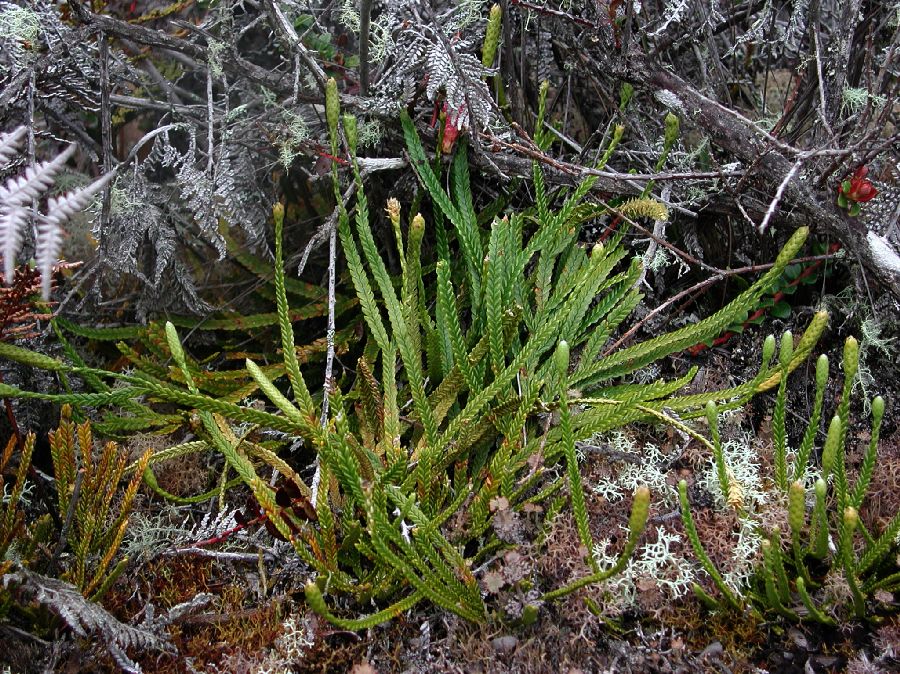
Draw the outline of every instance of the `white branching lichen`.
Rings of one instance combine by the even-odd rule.
[[[40,16],[30,8],[9,3],[1,3],[0,8],[0,44],[3,50],[11,59],[14,70],[27,66],[39,52],[34,47],[39,37],[41,29]]]
[[[631,494],[640,486],[646,485],[652,493],[668,503],[675,501],[676,493],[672,486],[667,483],[667,475],[670,458],[661,452],[657,446],[649,443],[638,448],[632,438],[622,431],[616,431],[608,436],[591,441],[598,445],[608,444],[613,452],[613,456],[630,457],[640,457],[635,461],[626,460],[622,462],[622,468],[617,473],[599,480],[593,487],[594,492],[612,502],[618,501]]]
[[[679,552],[683,547],[683,542],[679,534],[668,531],[664,526],[656,526],[654,542],[646,543],[632,556],[622,573],[606,581],[603,586],[614,599],[613,613],[636,603],[640,588],[653,584],[667,597],[674,599],[680,598],[688,593],[695,578],[694,566]],[[618,560],[617,554],[610,550],[611,543],[610,539],[603,539],[594,545],[592,555],[601,569],[611,569]]]
[[[886,104],[887,100],[884,95],[877,95],[864,88],[845,87],[842,92],[841,97],[842,104],[841,109],[842,113],[846,111],[852,114],[858,114],[869,102],[873,105],[877,114]]]
[[[298,114],[289,110],[284,110],[285,130],[285,135],[281,138],[278,146],[280,163],[286,168],[290,167],[294,160],[299,154],[298,147],[310,138],[310,134],[309,127],[304,119]]]
[[[225,49],[225,44],[218,40],[210,39],[208,45],[208,63],[211,74],[216,78],[221,78],[224,73],[222,63],[222,59]]]
[[[743,497],[743,509],[751,513],[768,500],[763,487],[758,455],[754,445],[754,436],[750,433],[743,433],[723,443],[722,449],[726,467],[734,481],[739,484]],[[723,493],[719,480],[714,457],[710,457],[705,471],[702,476],[702,486],[715,497],[717,505],[722,509],[728,509],[729,494]]]
[[[725,583],[731,590],[740,595],[749,585],[756,571],[759,551],[762,539],[759,533],[759,526],[757,522],[749,518],[741,521],[741,527],[736,534],[737,540],[733,549],[730,562],[727,566],[727,570],[723,574],[723,579]]]
[[[665,32],[671,24],[680,22],[685,13],[690,7],[690,0],[675,0],[667,3],[662,17],[660,26],[652,32],[647,34],[651,37],[655,37]]]
[[[338,21],[351,31],[359,34],[361,19],[358,9],[356,0],[343,0],[338,9]]]
[[[358,142],[361,147],[375,147],[380,143],[384,133],[384,126],[379,120],[375,119],[363,120],[358,129]]]

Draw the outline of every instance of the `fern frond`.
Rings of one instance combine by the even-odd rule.
[[[31,202],[38,199],[51,187],[56,176],[75,151],[75,146],[71,145],[53,159],[27,167],[23,175],[11,178],[4,185],[0,185],[0,251],[4,257],[5,276],[7,284],[12,284],[16,257],[22,242],[22,228],[28,218]]]
[[[444,582],[449,578],[446,572],[430,568],[411,543],[407,542],[388,520],[385,511],[384,494],[370,489],[365,502],[369,533],[373,545],[383,560],[400,570],[413,587],[422,592],[434,603],[473,622],[482,622],[484,618],[484,608],[479,596],[477,605],[473,606],[466,602],[468,592],[454,593]]]
[[[590,311],[595,299],[600,293],[606,277],[613,263],[612,258],[606,259],[601,255],[595,255],[585,262],[583,271],[574,282],[573,296],[566,319],[561,328],[561,338],[575,343],[575,339],[593,326],[594,315]]]
[[[98,604],[87,600],[76,587],[66,582],[38,574],[23,567],[18,567],[6,577],[8,584],[13,584],[32,597],[38,603],[56,614],[80,637],[97,641],[102,644],[125,671],[141,672],[140,667],[126,656],[124,648],[144,650],[151,649],[170,652],[174,650],[164,632],[159,634],[146,628],[136,628],[121,622]]]
[[[48,201],[47,214],[38,220],[37,228],[35,257],[42,281],[42,296],[45,301],[49,299],[51,280],[51,268],[57,261],[63,238],[62,231],[62,224],[90,204],[93,196],[107,185],[114,175],[113,171],[109,172],[89,185],[61,197],[51,197]]]
[[[178,388],[138,377],[129,377],[125,379],[134,385],[128,389],[122,389],[127,395],[119,396],[117,391],[113,394],[106,395],[106,399],[112,400],[117,397],[122,397],[141,395],[148,395],[193,409],[217,413],[240,422],[263,425],[292,434],[297,431],[298,426],[281,416],[261,411],[249,406],[242,406],[226,401],[212,398],[202,394],[193,394]],[[100,400],[101,394],[74,394],[69,396],[57,396],[49,398],[62,401],[70,399],[79,400],[86,396]]]
[[[27,167],[23,175],[11,178],[0,188],[0,205],[6,207],[12,204],[23,205],[41,197],[53,184],[55,177],[74,153],[76,148],[74,145],[69,145],[65,150],[52,159]]]
[[[27,133],[27,128],[24,126],[20,126],[10,132],[6,133],[0,133],[0,162],[4,163],[9,162],[14,155],[18,152],[21,147],[22,142],[25,138]]]

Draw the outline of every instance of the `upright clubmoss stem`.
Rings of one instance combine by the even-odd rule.
[[[500,39],[502,24],[502,9],[499,4],[494,4],[490,10],[485,36],[482,54],[482,65],[486,68],[490,68],[495,60],[498,49]]]
[[[576,524],[582,544],[588,551],[589,555],[593,545],[589,527],[586,505],[575,448],[568,399],[568,384],[569,344],[563,339],[558,345],[553,357],[556,369],[557,389],[559,404],[560,426],[563,436],[562,441],[567,463],[570,493]],[[595,572],[599,571],[598,565],[591,554],[590,561]]]
[[[340,114],[340,103],[336,81],[333,77],[328,79],[326,86],[325,106],[326,110],[326,121],[328,127],[331,151],[332,155],[336,156],[338,151],[338,126]]]
[[[778,488],[784,492],[788,490],[787,477],[787,465],[786,461],[787,449],[786,417],[787,395],[787,382],[790,364],[793,354],[793,337],[791,331],[786,331],[782,337],[779,359],[781,377],[773,417],[774,455],[775,481]]]

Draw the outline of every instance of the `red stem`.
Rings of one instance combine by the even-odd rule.
[[[726,343],[738,333],[731,331],[726,332],[714,339],[710,347],[703,343],[697,344],[687,349],[689,356],[697,356],[708,348],[716,347]],[[798,276],[787,285],[790,287],[795,287],[803,280],[811,275],[824,261],[820,260],[807,265]],[[754,321],[764,315],[767,311],[767,307],[760,307],[748,317],[742,325],[745,328]],[[773,304],[778,302],[785,297],[785,291],[779,291],[772,296]],[[832,254],[841,248],[841,244],[837,243],[833,243],[829,248],[829,253]]]

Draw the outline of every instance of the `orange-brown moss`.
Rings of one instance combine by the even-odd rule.
[[[214,594],[213,600],[202,612],[184,617],[166,628],[178,655],[168,656],[148,655],[139,661],[145,672],[164,674],[188,674],[187,658],[201,672],[209,665],[235,661],[242,658],[249,662],[271,645],[279,634],[283,599],[273,599],[256,606],[243,577],[209,559],[186,556],[157,558],[141,567],[128,584],[119,583],[110,594],[106,605],[122,619],[127,620],[138,613],[146,604],[152,603],[159,612],[192,599],[202,592]]]

